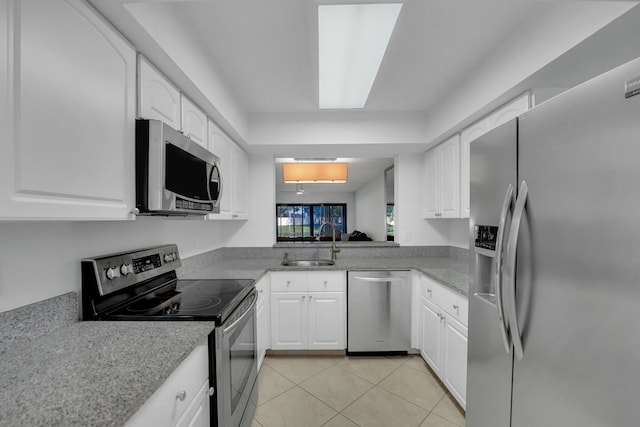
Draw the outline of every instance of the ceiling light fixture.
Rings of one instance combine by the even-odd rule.
[[[401,9],[403,4],[388,4],[318,5],[319,42],[319,108],[324,109],[364,108]]]
[[[293,160],[297,162],[308,162],[313,163],[330,162],[334,162],[338,159],[336,158],[323,158],[317,157],[319,158],[294,158]]]
[[[285,183],[293,183],[297,184],[310,183],[325,183],[330,184],[347,183],[348,163],[283,163],[283,175]]]

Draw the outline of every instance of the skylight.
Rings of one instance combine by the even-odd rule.
[[[401,9],[403,4],[352,4],[348,5],[318,5],[319,43],[319,108],[324,109],[343,109],[364,108]]]

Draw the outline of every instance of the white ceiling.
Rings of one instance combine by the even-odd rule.
[[[232,1],[188,2],[154,4],[153,8],[166,8],[168,13],[193,30],[246,110],[250,112],[292,112],[317,111],[317,0],[236,0]],[[367,111],[422,111],[436,107],[451,88],[457,86],[483,57],[522,20],[526,18],[535,2],[522,0],[403,0],[403,7],[365,109]]]
[[[216,0],[90,0],[131,39],[145,55],[150,55],[173,80],[186,74],[208,83],[205,71],[210,70],[213,80],[219,80],[224,90],[216,92],[200,86],[208,98],[200,98],[189,79],[180,82],[183,89],[196,100],[210,101],[213,108],[204,108],[233,136],[252,151],[268,151],[277,156],[360,156],[372,162],[355,163],[350,173],[350,180],[374,171],[381,173],[388,164],[376,163],[379,157],[393,157],[404,146],[415,145],[415,137],[400,142],[391,135],[402,127],[403,116],[410,123],[425,122],[409,130],[409,136],[426,134],[424,145],[452,131],[451,126],[477,119],[469,114],[483,114],[515,95],[498,88],[491,99],[466,96],[466,91],[478,92],[474,79],[499,65],[508,68],[512,64],[527,64],[528,51],[513,46],[532,46],[531,39],[549,38],[547,45],[571,46],[573,34],[562,37],[580,24],[595,29],[607,23],[637,2],[554,0]],[[390,2],[403,2],[403,7],[365,108],[353,111],[319,111],[318,106],[317,35],[317,4]],[[396,117],[395,128],[382,121],[380,129],[391,129],[381,138],[391,144],[377,144],[374,150],[355,143],[363,138],[356,131],[345,144],[331,132],[321,142],[299,140],[306,129],[293,118],[316,127],[309,130],[320,135],[324,119],[336,128],[345,123],[365,122],[357,131],[376,128],[367,124],[377,122],[381,116]],[[584,79],[592,76],[591,69],[603,71],[596,64],[585,68],[568,60],[557,64],[544,76],[549,81],[531,80],[540,87],[557,82],[559,74],[571,76],[567,81],[576,83],[572,75],[584,73]],[[268,142],[250,140],[258,127],[265,137],[264,126],[260,121],[267,120],[267,129],[273,130],[273,124],[289,124],[297,134],[285,142],[277,131]],[[229,105],[230,98],[241,114],[228,120],[215,104],[221,99]],[[202,58],[200,66],[187,71],[181,61]],[[150,35],[165,53],[155,54],[155,48],[149,49]],[[602,52],[590,52],[581,58],[596,57]],[[638,46],[632,41],[620,45]]]

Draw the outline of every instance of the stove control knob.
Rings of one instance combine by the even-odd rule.
[[[164,261],[167,262],[171,262],[178,258],[177,257],[176,253],[169,253],[164,255]]]
[[[125,276],[130,275],[128,274],[133,273],[133,269],[131,264],[122,264],[120,267],[120,273]]]
[[[112,280],[113,280],[120,276],[119,270],[116,268],[111,267],[113,268],[108,268],[106,271],[106,275],[107,279]]]

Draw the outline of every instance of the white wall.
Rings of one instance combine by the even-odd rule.
[[[223,230],[230,226],[225,222],[188,219],[139,218],[134,221],[40,222],[0,223],[0,312],[69,292],[80,292],[80,259],[87,257],[169,243],[177,243],[182,257],[186,257],[218,248],[225,245],[221,235]]]
[[[306,189],[305,194],[300,195],[290,192],[276,192],[276,203],[301,203],[305,204],[332,203],[345,203],[347,206],[347,228],[345,231],[349,233],[354,230],[357,221],[356,214],[355,194],[352,192],[320,192],[314,193],[311,185],[305,185]],[[274,207],[275,210],[275,202]]]
[[[359,189],[355,194],[356,220],[355,229],[365,233],[373,240],[380,241],[386,241],[386,208],[385,185],[384,174],[381,174],[369,183]]]

